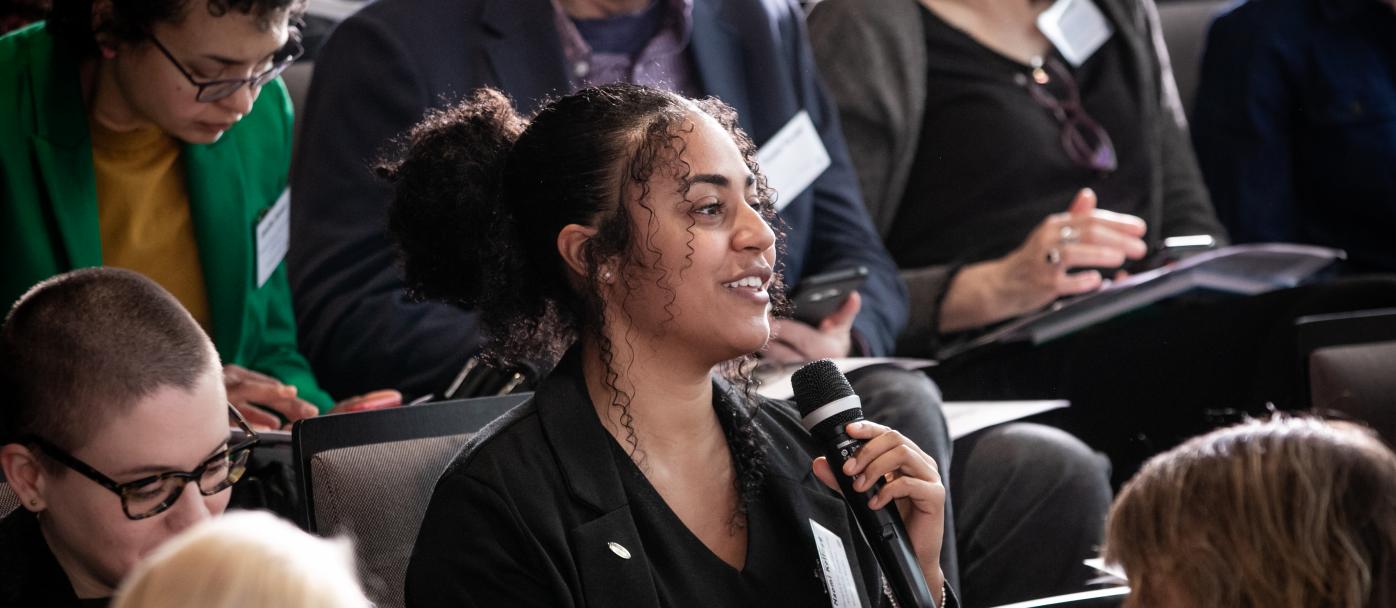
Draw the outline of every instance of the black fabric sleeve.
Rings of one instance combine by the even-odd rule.
[[[545,551],[523,522],[516,505],[492,483],[457,470],[443,478],[435,490],[414,547],[405,578],[405,599],[407,608],[452,608],[470,606],[558,607],[580,605],[568,593],[557,572],[543,556]]]

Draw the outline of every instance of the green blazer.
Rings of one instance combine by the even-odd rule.
[[[76,57],[48,34],[41,22],[0,38],[0,254],[4,270],[0,285],[0,306],[8,306],[35,283],[64,271],[103,264],[91,146]],[[284,192],[291,158],[292,108],[280,79],[265,86],[250,113],[212,145],[184,145],[183,156],[192,218],[210,307],[212,338],[223,362],[247,367],[298,387],[299,395],[326,411],[333,403],[320,388],[296,344],[296,329],[284,264],[259,289],[256,284],[256,222]]]

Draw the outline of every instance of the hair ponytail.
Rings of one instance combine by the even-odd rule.
[[[514,248],[500,242],[513,232],[500,192],[505,161],[527,122],[517,114],[508,98],[494,89],[481,89],[465,102],[431,112],[405,135],[401,158],[380,163],[376,172],[394,184],[394,197],[388,213],[389,229],[399,253],[410,293],[421,299],[437,299],[469,307],[477,305],[486,284],[485,269],[501,261],[490,258]]]

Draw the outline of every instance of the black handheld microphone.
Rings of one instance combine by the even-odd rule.
[[[894,597],[900,605],[932,608],[936,606],[899,513],[891,503],[878,510],[871,509],[867,503],[884,485],[883,480],[878,480],[865,492],[855,492],[851,478],[843,473],[843,464],[863,446],[862,441],[848,436],[845,431],[846,424],[864,419],[860,401],[845,377],[831,360],[824,359],[807,364],[793,375],[794,399],[800,411],[803,426],[823,449],[848,505],[867,541],[872,547]]]

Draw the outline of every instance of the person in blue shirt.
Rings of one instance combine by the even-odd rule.
[[[1396,0],[1248,0],[1221,14],[1212,25],[1205,50],[1192,129],[1197,154],[1217,212],[1235,242],[1302,242],[1345,249],[1354,272],[1396,271],[1396,248],[1390,244],[1396,228],[1396,59]]]

